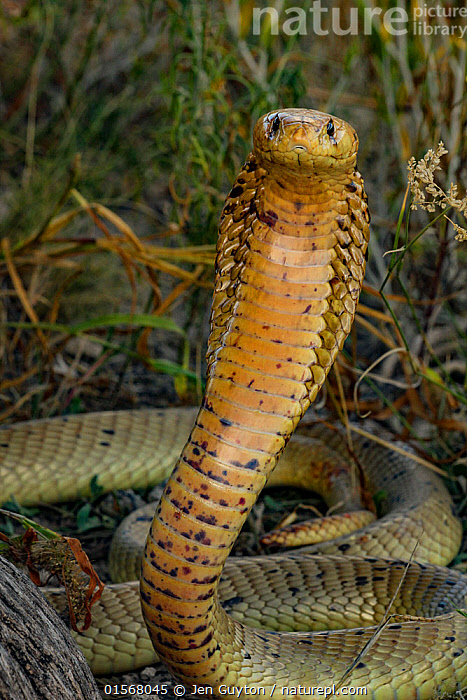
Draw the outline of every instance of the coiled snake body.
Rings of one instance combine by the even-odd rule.
[[[386,515],[382,519],[330,543],[286,555],[229,560],[219,587],[225,561],[240,529],[304,412],[315,398],[350,329],[364,273],[369,218],[361,175],[356,170],[357,134],[343,121],[312,110],[274,111],[258,121],[254,133],[254,146],[228,198],[221,218],[205,396],[195,424],[157,507],[143,558],[141,582],[142,611],[154,648],[175,675],[186,683],[212,687],[214,695],[222,694],[221,686],[262,688],[268,697],[283,697],[283,688],[337,685],[351,668],[344,684],[365,687],[373,698],[430,698],[453,692],[467,683],[467,621],[453,607],[465,607],[467,581],[460,574],[433,565],[447,563],[459,548],[460,525],[452,514],[449,496],[440,481],[411,462],[357,441],[355,449],[358,462],[368,456],[366,478],[371,488],[386,492]],[[115,486],[132,474],[138,486],[151,466],[143,451],[155,451],[157,440],[172,447],[160,460],[163,473],[194,417],[187,411],[120,413],[30,423],[28,441],[24,444],[20,425],[3,434],[5,495],[21,496],[7,469],[22,452],[41,474],[40,457],[53,445],[54,460],[60,461],[60,450],[79,463],[81,453],[90,448],[99,467],[104,467],[101,484]],[[125,657],[132,663],[148,662],[150,653],[139,622],[122,623],[130,607],[138,618],[135,583],[107,587],[96,623],[81,645],[93,650],[96,671],[104,671],[105,640],[119,635],[110,665]],[[314,429],[311,442],[293,441],[269,483],[278,482],[287,469],[296,483],[303,483],[305,464],[315,464],[317,490],[335,478],[329,464],[332,448],[341,464],[347,453],[341,434]],[[94,469],[83,473],[68,463],[74,485],[63,486],[55,475],[55,497],[68,499],[80,481],[88,484]],[[390,612],[403,616],[374,632],[396,592]],[[380,559],[385,556],[409,558],[419,539],[415,563]],[[123,462],[122,476],[116,477],[116,462]],[[35,499],[29,487],[25,498]],[[65,430],[57,438],[56,425]]]

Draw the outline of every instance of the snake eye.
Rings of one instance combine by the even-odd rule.
[[[276,115],[272,123],[272,127],[271,128],[273,133],[277,132],[280,126],[280,120],[279,115]]]
[[[334,124],[332,118],[331,118],[327,124],[326,129],[327,133],[330,138],[334,136],[335,130]]]

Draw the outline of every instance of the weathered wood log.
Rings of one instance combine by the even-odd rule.
[[[63,622],[28,578],[11,564],[0,557],[0,699],[5,700],[100,700],[100,695],[90,669]]]

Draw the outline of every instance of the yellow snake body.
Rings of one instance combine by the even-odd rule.
[[[305,410],[314,399],[350,329],[364,273],[369,218],[361,175],[356,171],[357,135],[344,121],[314,111],[286,110],[266,115],[255,127],[253,148],[227,200],[221,219],[205,399],[198,415],[182,410],[109,413],[36,422],[3,430],[0,441],[5,454],[0,473],[5,498],[12,494],[24,502],[65,499],[86,491],[93,474],[106,489],[163,478],[183,446],[154,517],[143,558],[141,585],[142,610],[154,648],[177,677],[222,697],[227,688],[253,688],[271,698],[297,693],[297,689],[340,684],[365,687],[370,698],[435,698],[462,688],[467,682],[467,621],[453,607],[466,608],[467,581],[461,574],[434,565],[448,563],[459,547],[461,532],[442,482],[410,461],[357,439],[353,447],[370,489],[385,493],[382,519],[333,541],[288,554],[225,561],[240,529],[264,485],[289,481],[327,493],[331,482],[338,482],[348,456],[341,433],[314,428],[310,436],[293,440],[273,474],[273,469]],[[151,662],[153,653],[143,632],[135,583],[108,586],[96,611],[95,626],[79,641],[97,673]],[[124,535],[147,525],[147,514],[137,514],[121,527]],[[334,483],[334,501],[338,501],[346,487]],[[387,612],[400,616],[378,629]],[[414,562],[407,564],[394,558],[410,558],[419,540]],[[26,470],[34,471],[34,484],[26,485]],[[196,419],[184,448],[185,437]]]
[[[260,685],[270,697],[282,696],[284,686],[337,684],[371,635],[372,630],[315,635],[261,633],[233,620],[218,602],[218,584],[227,556],[247,516],[305,410],[315,398],[350,329],[362,283],[369,232],[369,216],[361,176],[356,170],[358,139],[353,129],[343,121],[312,111],[290,110],[270,113],[256,123],[253,148],[227,200],[221,218],[216,279],[211,318],[212,329],[208,349],[208,372],[205,396],[193,430],[161,497],[149,534],[142,566],[141,591],[143,613],[155,650],[180,679],[221,692],[220,686]],[[389,684],[392,693],[405,683],[406,695],[423,684],[425,670],[417,679],[417,661],[392,678],[387,675],[400,632],[389,626],[374,641],[371,652],[352,672],[352,681],[375,691]],[[420,646],[421,629],[417,622],[408,622],[402,647]],[[467,640],[467,628],[458,621],[459,638]],[[452,651],[449,666],[458,667],[463,663]],[[418,659],[426,666],[426,646]]]

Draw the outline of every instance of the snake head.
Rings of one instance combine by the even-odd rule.
[[[302,175],[309,171],[311,176],[323,171],[349,171],[355,167],[358,148],[358,138],[354,129],[342,119],[313,110],[300,109],[274,110],[260,118],[255,125],[253,137],[255,154],[261,164],[268,169],[272,166],[285,167],[293,171],[300,170]]]

